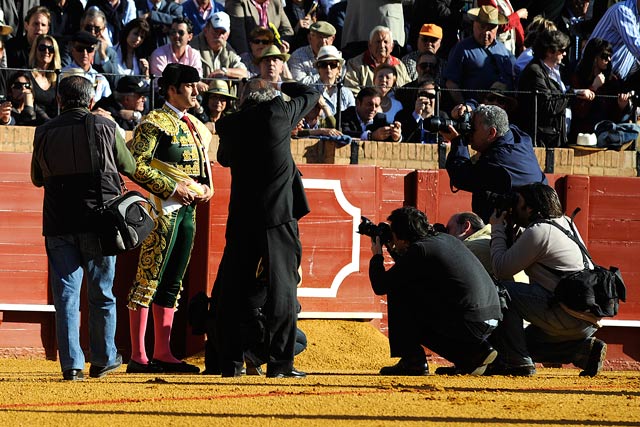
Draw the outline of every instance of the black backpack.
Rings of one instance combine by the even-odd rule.
[[[550,220],[543,220],[537,221],[549,224],[559,229],[579,246],[583,257],[584,269],[576,272],[562,272],[541,264],[546,269],[561,277],[555,291],[556,298],[572,310],[591,313],[598,317],[613,317],[617,315],[620,301],[626,301],[626,288],[620,271],[617,267],[611,266],[607,269],[595,263],[583,243],[578,239],[573,220],[581,208],[576,208],[569,223],[573,233]],[[589,269],[588,259],[594,265],[594,269]]]

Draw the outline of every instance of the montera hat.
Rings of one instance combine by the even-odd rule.
[[[322,47],[321,47],[318,53],[316,60],[316,64],[320,62],[331,61],[339,61],[342,65],[344,62],[344,58],[343,60],[342,54],[335,46],[331,45],[327,45]]]
[[[437,25],[433,24],[425,23],[421,28],[419,35],[425,36],[434,37],[438,39],[442,39],[443,35],[443,31],[441,27]]]
[[[504,15],[500,13],[498,9],[494,7],[489,5],[485,5],[478,8],[474,8],[470,9],[467,13],[469,17],[472,21],[476,21],[483,24],[499,25],[508,24],[508,19]]]
[[[223,29],[227,32],[230,32],[230,18],[228,14],[222,11],[220,11],[211,15],[209,21],[211,24],[212,28],[217,29]]]
[[[175,86],[186,83],[191,83],[200,81],[200,77],[197,70],[193,67],[178,63],[169,63],[164,69],[161,76],[157,82],[160,87],[165,89],[172,85]]]
[[[280,58],[284,62],[288,61],[290,55],[286,53],[282,53],[277,46],[273,45],[273,44],[265,48],[261,56],[253,59],[254,64],[259,65],[263,58],[274,57]]]
[[[228,84],[225,80],[217,79],[213,79],[210,83],[208,90],[204,93],[208,94],[212,94],[224,96],[231,99],[237,99],[237,97],[233,95],[229,92],[229,88]]]
[[[125,93],[148,94],[150,91],[149,87],[146,83],[142,78],[134,76],[124,76],[119,79],[116,85],[116,92],[121,93]]]
[[[336,29],[333,25],[328,22],[324,21],[317,21],[309,26],[309,30],[320,34],[328,37],[336,35]]]

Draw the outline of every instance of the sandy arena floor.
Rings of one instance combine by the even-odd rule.
[[[34,426],[158,426],[162,425],[269,426],[374,426],[397,425],[470,426],[640,426],[640,372],[606,372],[594,378],[580,378],[577,369],[543,369],[533,378],[456,376],[384,377],[377,375],[379,368],[397,361],[389,358],[386,338],[368,323],[339,321],[300,321],[309,339],[309,348],[296,360],[296,366],[310,375],[302,380],[269,379],[262,377],[225,378],[194,375],[127,375],[124,367],[104,378],[72,383],[62,381],[57,361],[0,359],[0,424]],[[195,356],[190,362],[203,366],[203,359]]]

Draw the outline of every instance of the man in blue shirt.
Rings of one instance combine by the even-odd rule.
[[[466,98],[481,99],[478,93],[470,92],[462,93],[455,90],[461,89],[472,90],[487,90],[494,82],[499,81],[505,83],[509,89],[513,89],[513,66],[515,62],[515,57],[502,43],[496,40],[498,25],[507,24],[507,20],[494,6],[483,6],[479,8],[469,9],[468,16],[473,22],[473,35],[464,39],[454,46],[450,53],[444,73],[447,89],[453,90],[451,94],[454,105],[463,103]]]
[[[625,0],[611,6],[602,17],[591,34],[590,39],[597,38],[603,39],[611,43],[613,48],[613,54],[611,60],[612,72],[623,80],[627,80],[630,75],[638,72],[640,69],[640,0]]]

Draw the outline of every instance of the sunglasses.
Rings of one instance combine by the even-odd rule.
[[[419,92],[418,95],[420,97],[425,97],[431,100],[435,99],[436,97],[437,96],[433,93],[427,92]]]
[[[269,40],[259,39],[253,39],[250,41],[252,44],[256,44],[269,45],[273,43],[273,42]]]
[[[37,48],[39,52],[45,52],[45,51],[51,54],[55,53],[55,51],[54,46],[39,44]]]
[[[337,62],[319,62],[318,65],[319,68],[331,68],[335,69],[339,68],[339,63]]]
[[[602,60],[610,61],[611,59],[611,55],[607,53],[603,53],[599,55]]]
[[[86,51],[88,53],[92,53],[95,51],[95,47],[93,46],[74,46],[74,50],[79,53],[82,53]]]
[[[11,89],[31,89],[31,86],[29,82],[14,82],[11,87],[13,88]]]
[[[84,27],[85,31],[86,31],[94,33],[100,33],[102,32],[104,28],[99,26],[89,25],[87,25]]]
[[[169,34],[172,36],[177,35],[181,37],[185,35],[187,33],[183,30],[170,30]]]
[[[423,70],[430,69],[434,69],[438,66],[436,65],[438,64],[429,62],[419,63],[418,67]]]

